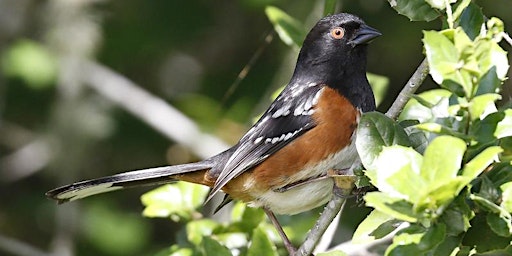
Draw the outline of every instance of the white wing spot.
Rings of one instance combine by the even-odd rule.
[[[258,144],[259,143],[263,140],[263,137],[261,136],[259,137],[254,140],[254,144]]]

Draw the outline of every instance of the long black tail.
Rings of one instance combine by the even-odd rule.
[[[208,169],[212,168],[216,163],[215,159],[210,158],[206,160],[195,163],[161,167],[140,170],[127,172],[91,180],[82,181],[67,185],[51,190],[46,193],[47,197],[54,199],[61,203],[75,200],[97,194],[131,187],[162,184],[167,183],[173,180],[171,176],[190,172]]]

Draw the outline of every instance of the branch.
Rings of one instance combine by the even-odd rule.
[[[4,236],[0,233],[0,251],[3,251],[9,254],[21,256],[51,256],[52,254],[44,252],[41,250],[21,241],[11,238]]]
[[[335,217],[338,213],[345,202],[347,196],[351,194],[351,189],[344,188],[342,189],[336,186],[335,186],[333,195],[331,199],[327,204],[324,210],[312,229],[299,249],[296,255],[310,255]],[[404,87],[390,108],[386,113],[387,116],[391,118],[396,119],[404,107],[407,102],[423,82],[428,74],[428,64],[426,58],[425,58],[418,67]],[[349,173],[356,168],[362,168],[359,157],[351,166]]]
[[[199,128],[194,122],[160,98],[149,93],[125,77],[98,63],[83,59],[85,60],[81,60],[82,70],[82,79],[84,83],[94,89],[100,94],[115,103],[143,121],[167,137],[185,146],[190,149],[197,155],[202,158],[206,158],[216,154],[228,148],[226,144],[216,137],[201,132]]]
[[[386,113],[386,117],[387,116],[393,119],[397,118],[403,109],[405,105],[423,82],[429,72],[428,63],[426,57],[421,63],[405,85],[392,105]]]

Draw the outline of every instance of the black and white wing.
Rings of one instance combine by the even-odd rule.
[[[312,116],[314,112],[314,107],[318,100],[322,92],[323,85],[317,84],[309,84],[305,85],[295,84],[286,87],[263,115],[234,147],[235,149],[223,168],[215,171],[219,171],[218,177],[211,191],[207,201],[231,180],[235,178],[247,170],[262,162],[271,155],[307,131],[316,126]]]

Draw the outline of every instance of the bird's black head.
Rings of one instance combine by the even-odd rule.
[[[367,44],[373,39],[381,35],[378,31],[366,25],[363,20],[353,14],[342,13],[322,18],[312,29],[305,39],[298,58],[294,74],[291,82],[324,83],[342,92],[346,96],[356,93],[355,97],[363,93],[361,90],[365,91],[369,90],[373,102],[373,95],[366,78],[366,52]]]

